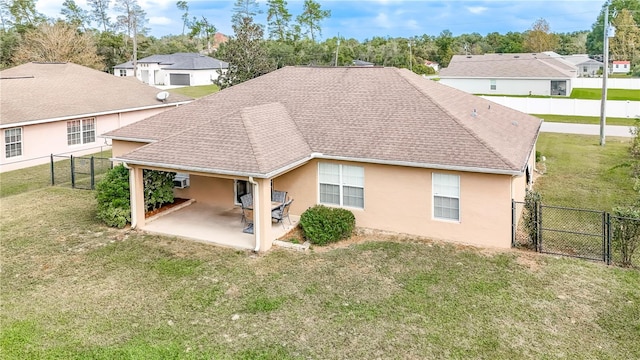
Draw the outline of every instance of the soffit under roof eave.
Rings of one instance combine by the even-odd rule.
[[[374,164],[400,166],[439,170],[492,174],[498,175],[521,176],[524,170],[506,169],[496,169],[479,167],[418,163],[414,162],[385,160],[327,155],[319,153],[315,153],[272,171],[266,173],[234,171],[217,169],[188,166],[135,160],[124,157],[114,158],[112,160],[134,165],[180,170],[188,172],[194,172],[242,177],[271,178],[281,175],[296,168],[313,159],[319,159]]]

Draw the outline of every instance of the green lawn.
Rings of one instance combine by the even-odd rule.
[[[632,89],[607,89],[607,100],[623,100],[640,101],[640,90]],[[602,89],[584,88],[574,88],[571,93],[570,98],[577,99],[600,100],[602,99]]]
[[[213,84],[211,85],[194,86],[186,87],[176,88],[168,90],[170,92],[180,94],[194,98],[199,98],[219,91],[219,87]]]
[[[564,115],[542,114],[530,114],[532,115],[545,120],[547,122],[573,123],[584,124],[600,124],[600,117],[594,116],[568,116]],[[634,126],[637,119],[633,118],[624,118],[606,117],[606,125],[611,125]]]
[[[537,180],[536,187],[543,195],[543,202],[549,205],[565,206],[609,211],[615,206],[632,204],[638,197],[638,193],[633,190],[633,183],[630,178],[630,170],[628,166],[630,139],[608,138],[605,147],[599,146],[599,137],[594,136],[541,133],[537,145],[537,149],[546,159],[546,173]]]
[[[189,241],[105,228],[95,221],[93,192],[51,187],[2,198],[0,258],[2,264],[0,302],[0,346],[3,359],[369,359],[373,358],[422,359],[544,359],[569,358],[628,359],[640,357],[638,334],[640,327],[640,271],[616,268],[580,260],[564,259],[517,251],[485,251],[406,238],[369,235],[350,245],[305,253],[277,250],[261,256]]]

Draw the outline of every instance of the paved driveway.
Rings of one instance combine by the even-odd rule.
[[[542,122],[541,132],[564,133],[571,134],[600,135],[600,125],[584,124],[561,123],[551,122]],[[624,126],[606,125],[605,130],[605,136],[624,137],[633,137],[629,130],[634,127]]]

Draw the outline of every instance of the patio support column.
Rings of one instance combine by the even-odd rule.
[[[132,226],[134,228],[139,228],[144,227],[145,223],[144,189],[143,180],[143,169],[136,167],[131,167],[129,171],[130,191],[131,216]]]
[[[256,213],[254,210],[254,217],[259,217],[259,230],[256,234],[260,237],[255,240],[260,242],[260,252],[268,251],[271,248],[273,240],[272,230],[271,209],[271,184],[269,179],[256,178],[257,186],[259,188],[258,195],[259,197],[257,206],[258,210]],[[254,190],[254,196],[256,193]]]

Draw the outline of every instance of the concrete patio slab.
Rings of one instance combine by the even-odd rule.
[[[255,238],[253,234],[242,233],[246,224],[241,223],[241,211],[240,207],[228,208],[221,208],[202,203],[194,202],[189,205],[148,222],[142,229],[147,232],[157,234],[175,236],[222,246],[243,249],[255,249]],[[297,225],[299,217],[291,215],[291,224],[285,219],[284,226],[280,223],[272,223],[272,229],[274,240],[280,238]]]

